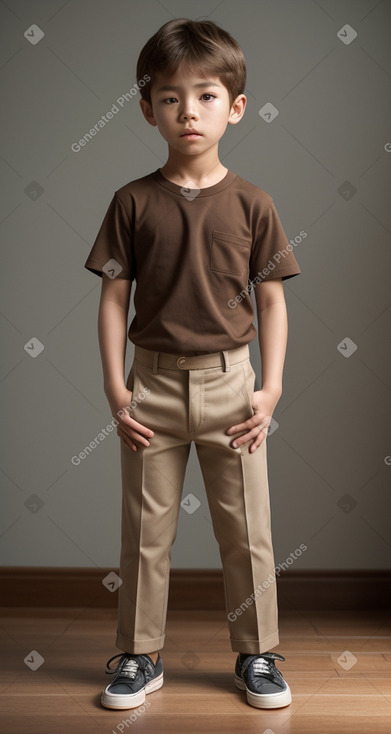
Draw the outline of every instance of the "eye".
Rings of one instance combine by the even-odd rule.
[[[165,104],[168,103],[170,104],[172,100],[177,101],[176,98],[170,97],[172,98],[167,98],[161,101]]]
[[[216,97],[212,94],[208,93],[205,93],[201,96],[204,97],[209,97],[213,99]],[[204,101],[208,101],[210,100],[206,100]]]

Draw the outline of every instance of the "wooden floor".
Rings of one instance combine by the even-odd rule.
[[[99,701],[101,690],[112,679],[104,674],[106,659],[120,651],[115,648],[116,612],[110,609],[37,609],[3,608],[0,612],[2,662],[1,666],[0,727],[3,734],[118,734],[129,731],[159,734],[208,733],[307,734],[389,734],[391,730],[391,632],[386,613],[280,611],[280,645],[274,650],[286,656],[286,662],[278,664],[292,690],[293,700],[291,706],[275,711],[258,710],[246,704],[245,693],[234,688],[233,673],[236,654],[231,651],[224,612],[210,611],[184,612],[168,612],[165,646],[161,652],[165,671],[164,686],[147,697],[148,707],[137,716],[137,710],[118,712],[103,709]],[[37,661],[36,651],[45,661],[34,671],[23,660]]]

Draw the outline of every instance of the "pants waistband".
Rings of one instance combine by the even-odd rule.
[[[249,358],[249,346],[247,344],[238,348],[201,355],[191,356],[186,356],[179,354],[173,354],[145,349],[145,348],[135,345],[134,354],[134,359],[144,365],[153,368],[153,373],[157,375],[159,366],[164,369],[183,370],[190,370],[203,369],[221,366],[224,372],[230,371],[230,366],[243,361]]]

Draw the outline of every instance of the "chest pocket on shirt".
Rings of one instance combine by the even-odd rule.
[[[241,237],[234,235],[214,230],[212,233],[212,241],[210,261],[210,269],[218,272],[225,273],[229,275],[243,275],[249,267],[249,260],[250,256],[251,242]]]

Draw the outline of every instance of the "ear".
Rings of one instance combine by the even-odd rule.
[[[237,124],[242,118],[244,114],[247,101],[245,94],[240,94],[234,101],[231,108],[228,120],[228,124]]]
[[[152,125],[153,126],[157,126],[157,124],[153,114],[152,105],[151,107],[150,103],[145,100],[142,99],[138,101],[143,114],[148,123]]]

